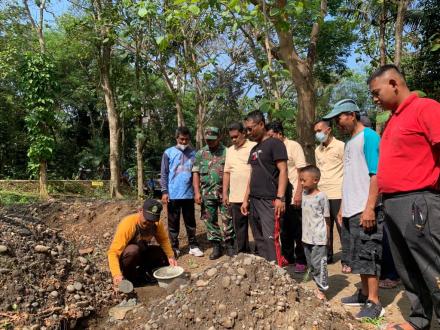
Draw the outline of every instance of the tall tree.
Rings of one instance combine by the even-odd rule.
[[[116,10],[115,6],[112,0],[92,0],[93,15],[97,36],[98,61],[101,81],[101,85],[105,100],[107,111],[109,127],[110,143],[110,197],[123,198],[120,189],[120,167],[121,127],[119,115],[116,106],[116,102],[111,77],[111,68],[112,52],[115,38]]]

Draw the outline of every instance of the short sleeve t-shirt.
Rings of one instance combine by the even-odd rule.
[[[226,157],[224,169],[224,173],[230,173],[229,200],[232,203],[242,203],[243,201],[249,179],[250,173],[251,168],[248,162],[251,149],[256,145],[256,142],[246,141],[242,146],[237,149],[234,145],[228,148],[226,152]]]
[[[351,217],[364,211],[368,199],[370,184],[370,175],[377,175],[377,169],[378,165],[380,137],[376,132],[369,128],[366,128],[354,136],[346,143],[344,154],[344,169],[342,191],[342,217]]]
[[[324,192],[319,192],[318,194],[310,195],[303,193],[302,202],[302,241],[307,244],[316,245],[327,245],[327,230],[325,218],[330,217],[329,204],[327,196]]]
[[[282,160],[287,161],[288,158],[286,148],[282,141],[270,137],[256,145],[251,150],[249,158],[249,164],[251,165],[252,171],[250,182],[250,196],[253,197],[265,199],[275,199],[277,194],[277,187],[279,172],[275,162]],[[266,171],[262,168],[258,160],[258,157],[262,164],[266,169]],[[268,174],[272,175],[270,178]],[[267,170],[270,173],[266,173]]]

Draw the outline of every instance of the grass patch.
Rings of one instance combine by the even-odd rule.
[[[36,202],[39,198],[38,195],[30,193],[23,193],[7,191],[0,190],[0,205],[3,206],[13,205],[20,204],[28,204]]]
[[[377,318],[363,318],[361,321],[361,323],[371,324],[379,328],[383,323],[384,323],[385,319],[384,317],[381,317]]]

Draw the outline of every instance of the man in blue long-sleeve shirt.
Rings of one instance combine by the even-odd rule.
[[[180,255],[178,236],[180,229],[180,215],[182,212],[190,247],[189,253],[199,257],[203,256],[203,252],[199,249],[196,237],[196,226],[194,204],[194,193],[192,183],[192,167],[195,157],[195,150],[189,146],[190,138],[190,133],[187,127],[178,127],[176,130],[176,145],[165,150],[162,158],[161,169],[161,180],[162,202],[167,208],[169,237],[176,257]]]

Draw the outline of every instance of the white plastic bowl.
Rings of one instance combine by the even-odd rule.
[[[153,274],[153,275],[158,281],[159,286],[163,288],[166,288],[174,279],[179,277],[183,274],[184,270],[182,267],[178,266],[165,266],[167,267],[162,267],[156,270]]]

